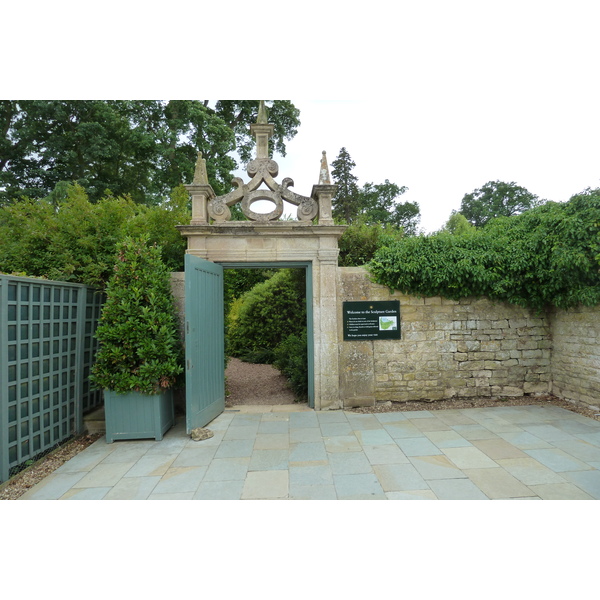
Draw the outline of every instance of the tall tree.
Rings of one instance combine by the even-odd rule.
[[[256,120],[258,101],[217,101],[214,107],[207,101],[183,100],[159,101],[4,101],[0,103],[0,203],[6,203],[23,196],[35,198],[47,197],[60,181],[75,182],[84,188],[92,201],[98,201],[108,189],[116,195],[130,195],[136,202],[150,204],[163,201],[175,186],[191,182],[198,151],[206,158],[209,180],[219,195],[231,189],[232,172],[239,166],[231,154],[237,149],[241,162],[249,160],[254,141],[249,134],[249,125]],[[276,150],[285,154],[285,140],[295,136],[299,123],[299,112],[290,101],[273,101],[269,117],[275,126],[274,145]]]
[[[359,203],[362,209],[361,219],[368,224],[380,223],[402,228],[407,235],[415,235],[420,221],[420,208],[417,202],[397,202],[397,198],[406,192],[408,188],[404,186],[400,187],[386,179],[383,184],[366,183],[359,191]]]
[[[332,177],[334,182],[338,187],[333,203],[333,216],[338,219],[344,219],[349,225],[358,214],[360,210],[358,196],[358,179],[352,172],[353,168],[356,166],[345,147],[342,147],[336,159],[331,163],[332,167]]]
[[[538,197],[514,182],[507,183],[499,181],[490,181],[481,187],[464,196],[461,203],[460,213],[470,222],[477,227],[482,227],[491,219],[496,217],[517,215],[540,204]]]
[[[342,148],[337,158],[332,163],[332,178],[338,189],[333,202],[333,216],[350,224],[360,221],[366,225],[381,224],[387,224],[397,227],[402,227],[405,233],[409,235],[415,235],[420,218],[420,209],[418,203],[412,202],[398,203],[397,198],[406,192],[408,188],[404,186],[400,187],[386,179],[383,184],[366,183],[362,188],[358,186],[358,179],[352,172],[355,164],[346,148]]]

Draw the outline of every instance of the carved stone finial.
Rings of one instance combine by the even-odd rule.
[[[319,181],[319,185],[330,185],[331,183],[329,172],[328,164],[327,162],[326,151],[323,151],[322,154],[320,170]]]
[[[206,167],[206,161],[202,157],[202,153],[198,151],[198,156],[195,168],[193,183],[200,185],[208,185],[208,179]]]
[[[257,124],[266,124],[268,123],[268,119],[267,112],[264,102],[264,100],[260,100],[259,103],[259,107],[257,119]]]

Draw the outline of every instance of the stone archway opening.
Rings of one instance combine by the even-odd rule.
[[[308,308],[306,300],[306,267],[288,267],[255,265],[224,269],[226,341],[225,352],[227,359],[225,373],[225,408],[230,409],[242,406],[252,406],[307,405],[309,383],[312,391],[314,385],[307,372],[307,324]],[[236,324],[240,318],[244,320],[243,327],[236,332]],[[247,300],[242,310],[244,296]],[[243,310],[246,316],[239,316]],[[257,314],[263,318],[254,319]]]

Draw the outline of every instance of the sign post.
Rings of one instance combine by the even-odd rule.
[[[343,333],[345,341],[384,340],[401,339],[400,318],[400,305],[399,300],[394,301],[354,302],[343,302]]]

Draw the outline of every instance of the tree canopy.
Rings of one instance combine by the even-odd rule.
[[[482,227],[492,218],[517,215],[536,206],[540,203],[538,197],[514,182],[490,181],[472,192],[464,196],[461,203],[460,212],[468,221],[477,227]]]
[[[109,192],[116,196],[128,195],[137,203],[156,204],[168,197],[172,189],[181,184],[191,182],[198,151],[202,152],[206,160],[209,181],[218,195],[231,190],[232,172],[239,166],[232,155],[236,150],[239,160],[245,163],[250,159],[254,143],[249,125],[257,120],[258,101],[220,100],[212,107],[208,101],[186,100],[152,101],[88,100],[66,101],[21,101],[1,100],[0,105],[0,204],[5,204],[25,196],[34,199],[48,197],[60,182],[75,183],[83,187],[93,203]],[[285,142],[294,136],[300,123],[298,109],[289,101],[272,101],[268,118],[274,125],[273,148],[285,156]]]
[[[574,196],[566,203],[549,202],[512,217],[499,217],[492,220],[483,228],[462,235],[434,234],[429,236],[409,237],[380,248],[368,266],[376,282],[404,293],[425,296],[441,296],[456,300],[466,297],[486,297],[540,310],[550,306],[569,308],[579,304],[592,306],[600,303],[600,189],[588,190]]]
[[[348,224],[359,221],[368,225],[381,224],[388,224],[402,229],[406,235],[415,235],[420,219],[420,209],[418,203],[412,202],[398,203],[397,199],[409,189],[404,186],[399,186],[386,179],[384,183],[378,184],[368,182],[361,188],[358,184],[358,179],[352,171],[356,165],[346,148],[342,147],[338,156],[332,163],[332,178],[338,189],[333,202],[333,217]]]

